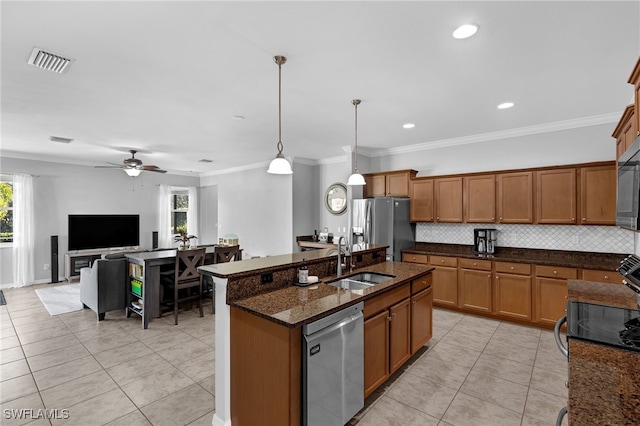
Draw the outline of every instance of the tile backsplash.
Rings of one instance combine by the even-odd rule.
[[[528,248],[629,254],[635,251],[634,233],[614,226],[586,226],[564,225],[514,225],[492,224],[457,224],[417,223],[416,228],[416,242],[428,242],[473,245],[473,229],[478,228],[490,228],[497,229],[497,246]]]

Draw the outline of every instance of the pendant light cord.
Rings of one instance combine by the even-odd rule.
[[[359,99],[355,99],[351,101],[354,104],[355,108],[355,173],[358,173],[358,112],[357,108],[361,101]]]
[[[281,69],[282,63],[278,61],[279,73],[279,94],[278,98],[279,108],[279,135],[277,147],[278,149],[278,154],[282,154],[283,146],[283,145],[281,141],[281,109]]]

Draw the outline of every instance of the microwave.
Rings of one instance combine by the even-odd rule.
[[[630,230],[640,231],[640,137],[638,137],[628,149],[622,154],[618,160],[618,187],[617,194],[616,225]]]

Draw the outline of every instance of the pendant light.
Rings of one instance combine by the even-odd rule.
[[[353,99],[352,103],[355,107],[355,164],[354,173],[349,176],[347,183],[347,185],[352,186],[361,186],[366,184],[364,177],[358,171],[357,163],[358,159],[358,155],[357,146],[358,148],[357,139],[357,110],[358,106],[362,101],[358,99]]]
[[[277,147],[278,151],[276,158],[272,160],[267,171],[269,174],[292,174],[293,172],[290,163],[285,158],[282,152],[283,146],[281,139],[281,66],[288,60],[283,56],[276,56],[273,58],[279,69],[279,100],[278,98],[279,106],[279,134]]]

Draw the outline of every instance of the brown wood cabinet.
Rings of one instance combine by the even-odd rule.
[[[434,219],[434,183],[433,179],[416,179],[410,181],[409,185],[410,191],[410,222],[432,222]]]
[[[409,197],[409,182],[418,172],[414,170],[401,170],[379,173],[363,174],[366,184],[364,188],[364,197],[370,197],[388,196],[391,197]]]
[[[439,178],[434,180],[435,206],[436,213],[435,218],[436,222],[459,223],[463,221],[463,182],[462,177],[453,177],[451,178]]]
[[[619,158],[633,142],[635,138],[634,130],[638,130],[636,119],[639,114],[636,114],[636,109],[633,104],[629,104],[625,109],[617,125],[612,134],[612,135],[616,140],[616,158]]]
[[[536,223],[545,224],[576,224],[577,197],[576,172],[575,168],[569,168],[565,169],[554,169],[535,171],[536,183]]]
[[[530,321],[532,318],[532,292],[531,265],[507,262],[495,262],[494,299],[494,313],[500,316],[520,320]]]
[[[497,193],[498,223],[533,223],[533,172],[516,172],[496,175],[497,185]]]
[[[460,268],[458,274],[458,307],[463,308],[470,311],[491,312],[492,308],[492,288],[491,261],[460,258],[458,262]]]
[[[390,337],[389,350],[390,374],[392,374],[406,362],[411,356],[411,306],[410,299],[406,299],[394,305],[389,309]]]
[[[424,254],[406,253],[402,253],[402,262],[416,263],[427,264],[428,262],[428,255]]]
[[[433,289],[433,297],[434,305],[447,306],[458,306],[458,295],[457,258],[452,257],[434,256],[430,256],[429,261],[431,266],[436,268],[432,271]]]
[[[389,378],[389,330],[388,311],[383,311],[376,315],[369,318],[364,321],[364,356],[365,360],[364,365],[364,396],[366,397]]]
[[[586,225],[615,225],[616,211],[616,193],[617,171],[615,164],[607,166],[601,166],[583,167],[578,169],[580,184],[579,201],[580,207],[579,224]]]
[[[565,315],[567,291],[567,279],[577,279],[578,271],[574,268],[548,266],[546,265],[535,265],[535,272],[534,292],[533,296],[534,321],[541,324],[552,325],[561,317]]]
[[[411,296],[411,354],[417,352],[432,336],[432,315],[433,293],[432,288],[429,287],[416,293]]]
[[[464,185],[464,221],[468,223],[495,223],[496,213],[496,190],[495,175],[479,175],[475,176],[466,176],[463,181]]]
[[[582,269],[582,280],[589,281],[608,283],[617,284],[623,284],[623,277],[616,271],[608,271],[588,269]]]
[[[635,129],[640,132],[640,58],[639,58],[629,78],[628,83],[634,85],[634,91],[635,95],[634,98],[635,102],[634,102],[636,114],[635,115]],[[640,136],[640,134],[637,135]]]

